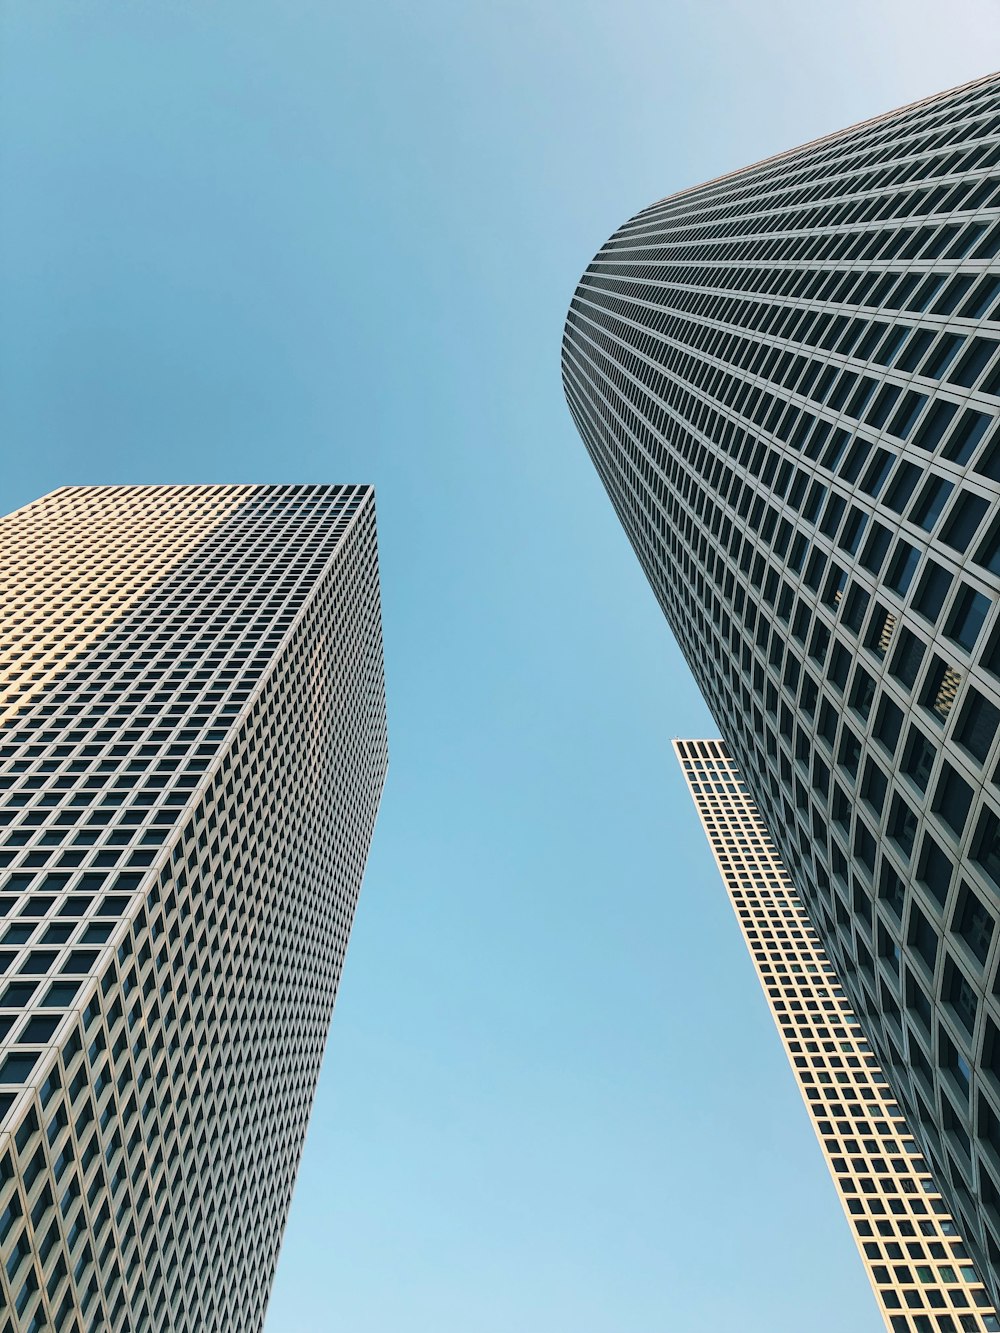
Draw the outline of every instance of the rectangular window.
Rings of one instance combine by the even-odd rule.
[[[943,399],[939,399],[933,403],[913,441],[914,445],[929,452],[936,449],[952,421],[958,409],[958,405]]]
[[[898,631],[897,644],[890,667],[890,673],[907,688],[913,688],[924,654],[924,644],[905,626]]]
[[[953,863],[928,832],[924,834],[918,863],[917,878],[926,887],[933,898],[943,907],[947,898],[953,867]]]
[[[971,806],[973,793],[971,787],[954,769],[945,759],[942,764],[942,771],[937,784],[932,808],[953,831],[961,839]]]
[[[967,585],[963,585],[956,600],[945,631],[946,635],[970,653],[977,639],[991,607],[991,602],[986,596]]]
[[[892,700],[883,695],[878,707],[873,733],[874,738],[890,753],[894,753],[898,740],[903,718],[902,712]]]
[[[919,906],[915,903],[911,905],[907,942],[932,974],[936,965],[938,944],[937,933],[929,920]]]
[[[917,819],[914,813],[901,796],[896,795],[893,799],[890,815],[889,830],[889,836],[896,842],[900,849],[907,858],[912,854],[917,825]]]
[[[967,409],[949,434],[943,450],[943,456],[958,464],[966,463],[984,436],[993,419],[985,413]]]
[[[887,584],[901,597],[905,596],[919,562],[919,551],[904,540],[898,539],[886,578]]]
[[[892,483],[883,503],[888,507],[898,513],[903,512],[922,474],[921,469],[911,462],[902,461],[896,471]]]
[[[921,793],[926,791],[936,755],[937,749],[918,727],[911,725],[907,742],[903,757],[902,770],[905,775],[910,778]]]
[[[933,475],[927,481],[909,515],[911,521],[928,531],[932,529],[943,511],[953,489],[952,483],[941,477]]]
[[[921,702],[929,711],[934,720],[943,725],[947,720],[955,701],[961,682],[961,673],[938,656],[934,656],[927,674],[921,694]]]
[[[973,843],[972,859],[978,864],[994,883],[1000,886],[1000,820],[992,810],[986,807],[981,815]]]
[[[956,731],[956,739],[971,756],[981,763],[985,761],[992,746],[1000,721],[1000,710],[970,685]]]
[[[873,520],[868,540],[865,544],[861,558],[861,564],[870,572],[875,575],[880,574],[891,540],[891,531],[878,522]]]
[[[914,609],[932,624],[936,622],[951,586],[952,580],[952,572],[928,558],[913,603]]]
[[[992,942],[995,923],[993,916],[970,886],[963,882],[953,930],[965,943],[981,964],[986,962]]]
[[[989,507],[989,503],[984,497],[962,490],[954,503],[943,529],[941,537],[942,541],[960,553],[966,550],[974,537]]]

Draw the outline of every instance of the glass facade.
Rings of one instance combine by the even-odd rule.
[[[996,1295],[1000,1254],[1000,754],[1000,79],[992,76],[660,201],[622,226],[594,258],[574,295],[564,336],[563,375],[570,410],[662,607],[943,1190]]]

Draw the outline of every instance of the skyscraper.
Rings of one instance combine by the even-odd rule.
[[[366,486],[86,486],[59,490],[1,520],[3,602],[0,800],[0,1331],[248,1333],[261,1327],[385,771],[386,741],[373,491]]]
[[[768,1003],[888,1330],[897,1333],[937,1329],[967,1333],[997,1333],[1000,1323],[966,1247],[922,1157],[884,1075],[736,767],[721,740],[679,740],[673,744]]]
[[[573,298],[564,339],[562,372],[571,412],[662,607],[970,1245],[986,1260],[996,1299],[1000,1267],[1000,799],[1000,264],[1000,77],[992,76],[667,198],[623,224],[590,264]]]

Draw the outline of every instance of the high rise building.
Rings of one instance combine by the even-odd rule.
[[[893,1333],[926,1333],[930,1330],[997,1333],[1000,1321],[964,1244],[823,947],[724,742],[680,740],[673,743],[745,941],[887,1328]]]
[[[572,300],[563,345],[564,383],[571,411],[664,612],[957,1219],[998,1295],[1000,1241],[1000,604],[1000,77],[992,76],[656,202],[619,228],[588,267]]]
[[[366,486],[87,486],[59,490],[1,520],[0,748],[0,1333],[250,1332],[262,1322],[387,764],[373,490]]]

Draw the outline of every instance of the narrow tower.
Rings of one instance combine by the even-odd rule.
[[[736,767],[722,741],[679,740],[674,747],[727,892],[887,1328],[893,1333],[936,1329],[978,1333],[998,1333],[1000,1322],[962,1239],[845,994]]]
[[[3,615],[0,680],[0,1333],[55,1329],[62,1333],[250,1333],[261,1328],[385,771],[385,720],[373,491],[366,486],[89,486],[59,490],[1,520]]]

